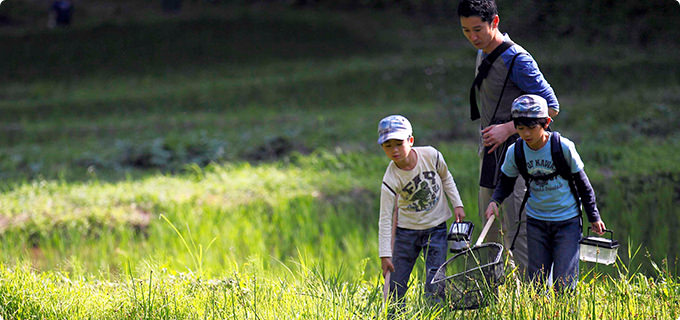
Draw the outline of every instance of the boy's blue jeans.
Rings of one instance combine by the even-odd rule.
[[[529,259],[528,270],[530,278],[539,283],[544,283],[549,275],[552,265],[553,284],[558,292],[566,288],[574,289],[578,280],[579,262],[579,244],[582,234],[581,216],[576,217],[563,221],[545,221],[527,217],[527,228]]]
[[[397,298],[403,297],[407,290],[409,278],[414,265],[422,250],[426,266],[426,282],[425,287],[426,295],[430,296],[434,293],[435,289],[430,283],[437,269],[445,262],[448,249],[446,222],[443,223],[435,227],[423,230],[417,230],[397,228],[394,245],[392,260],[395,270],[391,275],[390,292],[392,295],[396,292]]]

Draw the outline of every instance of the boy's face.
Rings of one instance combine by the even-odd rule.
[[[538,149],[544,145],[544,141],[543,136],[545,133],[545,129],[541,126],[537,124],[530,126],[522,125],[520,124],[515,127],[522,140],[524,140],[530,148],[534,149]]]
[[[483,22],[480,16],[461,17],[460,18],[462,30],[465,36],[474,47],[478,49],[482,49],[485,53],[491,53],[486,50],[491,45],[497,30],[499,18],[495,16],[492,22]]]
[[[392,139],[385,142],[381,145],[384,151],[388,158],[389,158],[397,164],[404,163],[407,159],[412,147],[414,139],[413,137],[408,137],[410,138],[404,140],[400,140]]]

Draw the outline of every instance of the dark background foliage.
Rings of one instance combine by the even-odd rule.
[[[499,10],[504,26],[525,37],[530,36],[535,38],[574,37],[591,42],[621,42],[643,46],[647,46],[656,43],[671,42],[680,37],[680,3],[674,0],[650,0],[646,1],[630,0],[497,0]],[[389,10],[428,21],[457,20],[456,7],[458,1],[438,0],[261,0],[192,0],[96,1],[74,0],[75,7],[74,18],[75,22],[86,16],[93,19],[109,16],[123,17],[136,15],[140,8],[156,7],[170,13],[180,12],[190,4],[201,2],[216,5],[222,4],[265,7],[270,6],[290,6],[305,10],[313,10],[319,8],[342,10]],[[0,26],[13,26],[31,24],[44,25],[44,16],[50,4],[48,0],[35,0],[17,1],[8,0],[3,3],[0,12]]]

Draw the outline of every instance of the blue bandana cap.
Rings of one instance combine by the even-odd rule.
[[[513,119],[518,118],[548,118],[549,116],[547,102],[543,97],[537,95],[531,94],[527,94],[518,97],[513,101],[511,109],[511,115]]]
[[[385,142],[392,139],[401,140],[405,140],[409,138],[412,134],[412,127],[409,121],[404,117],[400,115],[391,115],[384,118],[379,122],[378,129],[379,138],[378,139],[378,144],[382,145]]]

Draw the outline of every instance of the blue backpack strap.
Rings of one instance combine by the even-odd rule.
[[[568,182],[571,191],[576,201],[577,207],[581,214],[581,203],[575,183],[574,179],[572,175],[570,166],[565,158],[563,150],[561,143],[560,134],[557,132],[552,132],[551,139],[551,153],[552,159],[556,169],[557,173]]]
[[[529,176],[528,171],[526,165],[526,160],[524,152],[524,146],[523,148],[524,143],[522,139],[518,138],[515,143],[514,149],[514,153],[515,163],[521,176],[527,181],[529,180]]]
[[[568,181],[573,179],[572,178],[570,166],[565,159],[564,154],[561,143],[561,138],[559,132],[552,132],[551,137],[551,153],[553,164],[555,165],[556,171],[561,177]]]
[[[526,165],[526,160],[524,152],[524,144],[522,139],[518,138],[515,143],[514,148],[515,163],[521,176],[524,178],[526,190],[518,214],[519,218],[518,220],[519,222],[509,250],[511,251],[514,250],[515,243],[519,233],[522,221],[521,217],[527,202],[530,195],[530,184],[532,177],[528,173]]]

